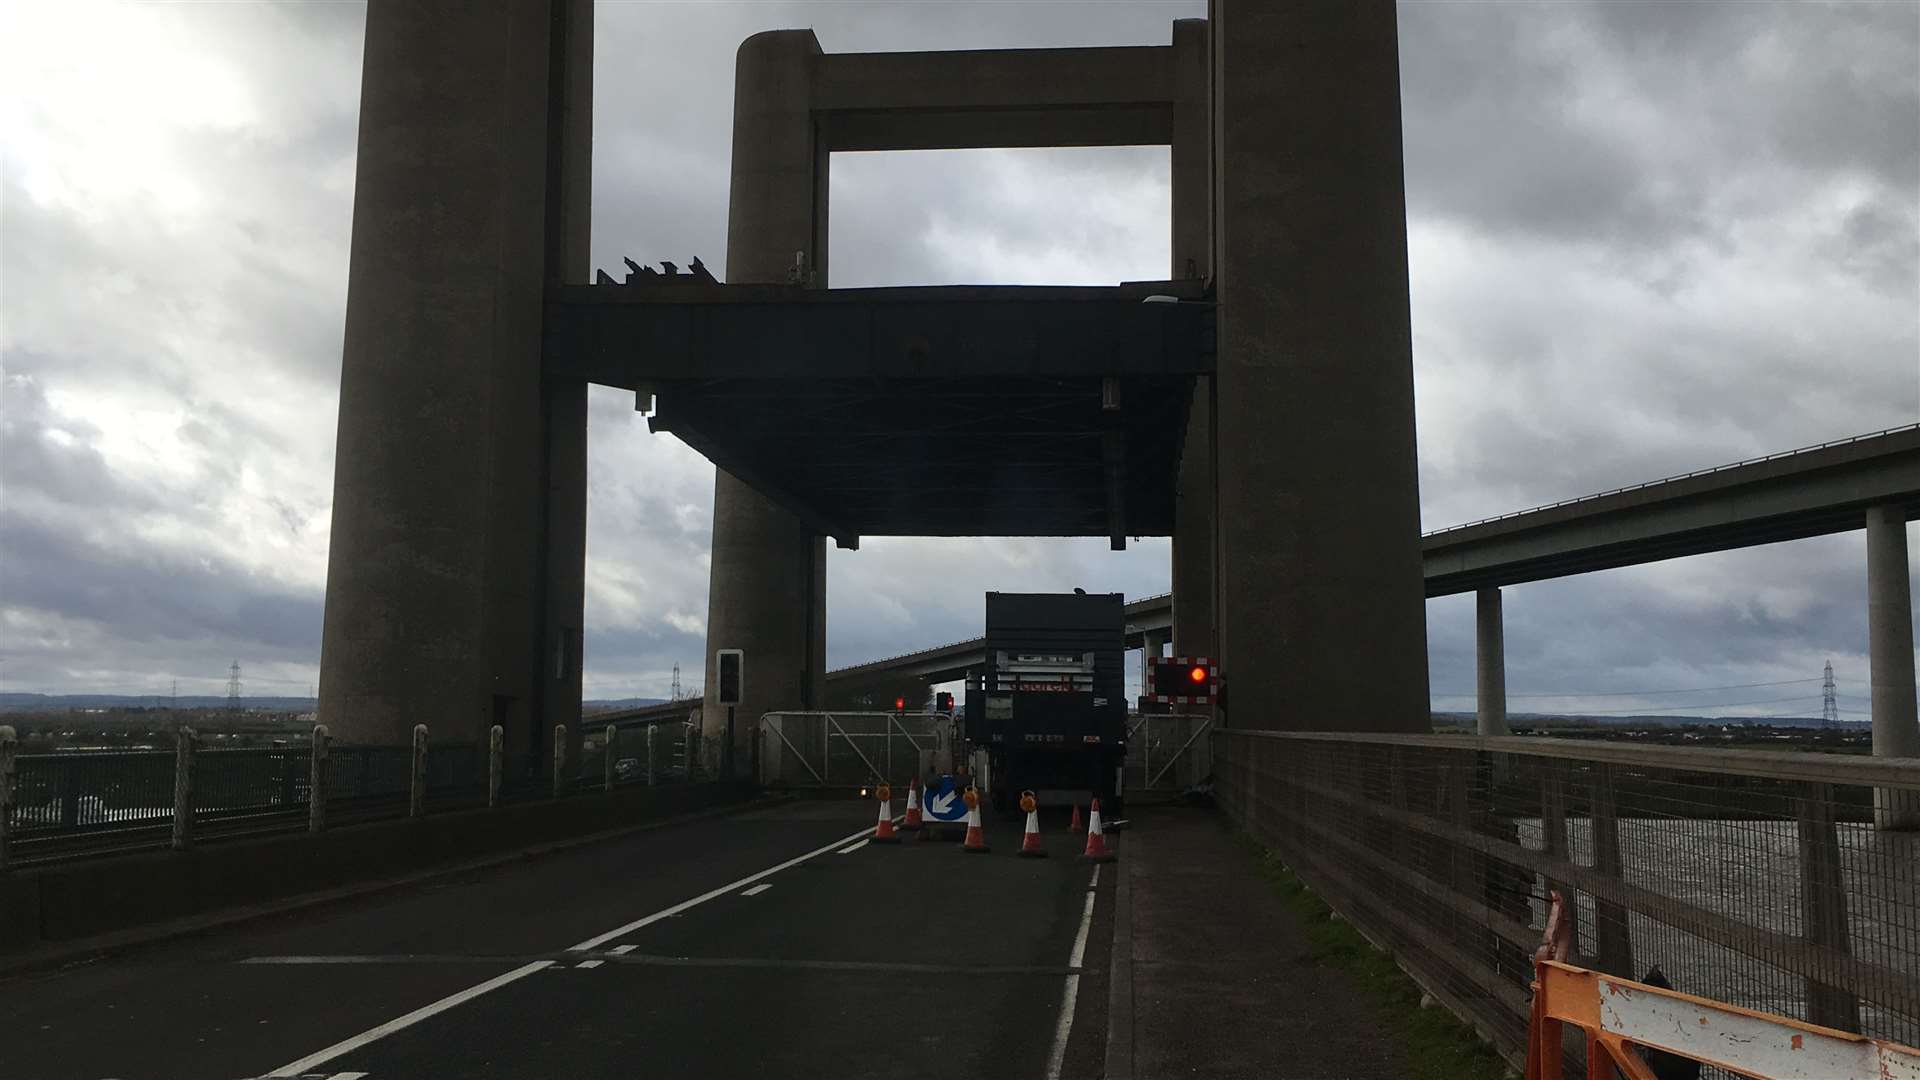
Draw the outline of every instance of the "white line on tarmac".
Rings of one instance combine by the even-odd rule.
[[[614,955],[625,955],[634,951],[638,946],[629,944],[615,947],[608,951]]]
[[[1067,975],[1054,1041],[1050,1052],[1046,1080],[1060,1080],[1077,1001],[1077,992],[1080,976],[1076,973]],[[1081,920],[1073,947],[1069,965],[1077,971],[1082,963],[1094,908],[1101,865],[1096,863],[1087,892]]]
[[[754,896],[766,891],[773,886],[769,883],[761,883],[743,891],[740,895],[749,897]]]
[[[267,1074],[269,1078],[295,1077],[310,1068],[338,1057],[493,990],[551,966],[554,962],[549,959],[529,963],[506,973],[444,998],[295,1061]]]
[[[342,1072],[336,1073],[327,1078],[327,1080],[361,1080],[369,1074],[358,1071],[352,1072]]]
[[[718,897],[729,893],[841,847],[856,839],[870,835],[875,828],[870,826],[851,835],[787,861],[601,934],[570,947],[570,951],[590,951],[605,943],[661,920],[671,917]]]
[[[584,960],[573,966],[577,969],[590,969],[597,968],[605,962],[601,960]]]
[[[839,850],[837,854],[846,855],[851,854],[866,846],[870,842],[866,838]]]
[[[270,1079],[295,1077],[312,1067],[343,1055],[552,965],[552,960],[535,961],[420,1008],[266,1074]],[[807,853],[606,932],[570,947],[569,951],[590,951],[607,942],[694,907],[846,845],[851,841],[872,834],[874,827],[869,827]]]

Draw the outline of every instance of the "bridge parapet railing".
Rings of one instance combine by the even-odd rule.
[[[1643,982],[1654,967],[1679,991],[1909,1045],[1920,1044],[1920,834],[1876,828],[1875,803],[1920,798],[1920,761],[1830,754],[1625,745],[1558,738],[1324,734],[1223,729],[1214,733],[1216,795],[1223,810],[1452,1010],[1467,1018],[1511,1057],[1524,1053],[1532,950],[1538,945],[1550,890],[1560,890],[1577,911],[1577,964]]]
[[[759,727],[758,769],[760,782],[766,786],[804,787],[857,787],[883,780],[899,788],[903,798],[907,782],[920,774],[922,751],[946,751],[952,747],[954,719],[946,714],[839,711],[773,712],[761,716]]]

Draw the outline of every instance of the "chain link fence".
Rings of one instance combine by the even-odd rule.
[[[1578,965],[1644,981],[1654,967],[1678,991],[1910,1045],[1920,1044],[1920,834],[1876,828],[1874,806],[1916,797],[1920,768],[1908,762],[1829,754],[1631,746],[1539,738],[1279,733],[1228,729],[1216,732],[1217,796],[1224,811],[1455,1012],[1471,1021],[1510,1057],[1524,1053],[1533,952],[1539,942],[1549,890],[1559,890],[1578,914]]]

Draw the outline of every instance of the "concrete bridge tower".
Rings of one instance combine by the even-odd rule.
[[[578,716],[585,514],[585,382],[542,379],[541,344],[545,291],[550,283],[586,280],[590,173],[593,10],[590,0],[505,0],[479,5],[439,0],[375,1],[367,20],[319,709],[336,738],[346,742],[404,743],[413,724],[426,723],[436,739],[478,740],[496,722],[507,726],[510,754],[537,755],[544,725]]]

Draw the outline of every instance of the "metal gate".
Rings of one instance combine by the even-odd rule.
[[[1123,775],[1127,791],[1182,791],[1206,779],[1212,772],[1212,740],[1206,736],[1212,726],[1212,717],[1200,714],[1133,714],[1128,717],[1128,743]]]
[[[795,787],[865,786],[881,780],[904,788],[908,780],[919,774],[922,751],[948,751],[953,745],[954,719],[942,714],[909,714],[866,712],[777,712],[764,714],[760,722],[759,779],[762,784]]]

